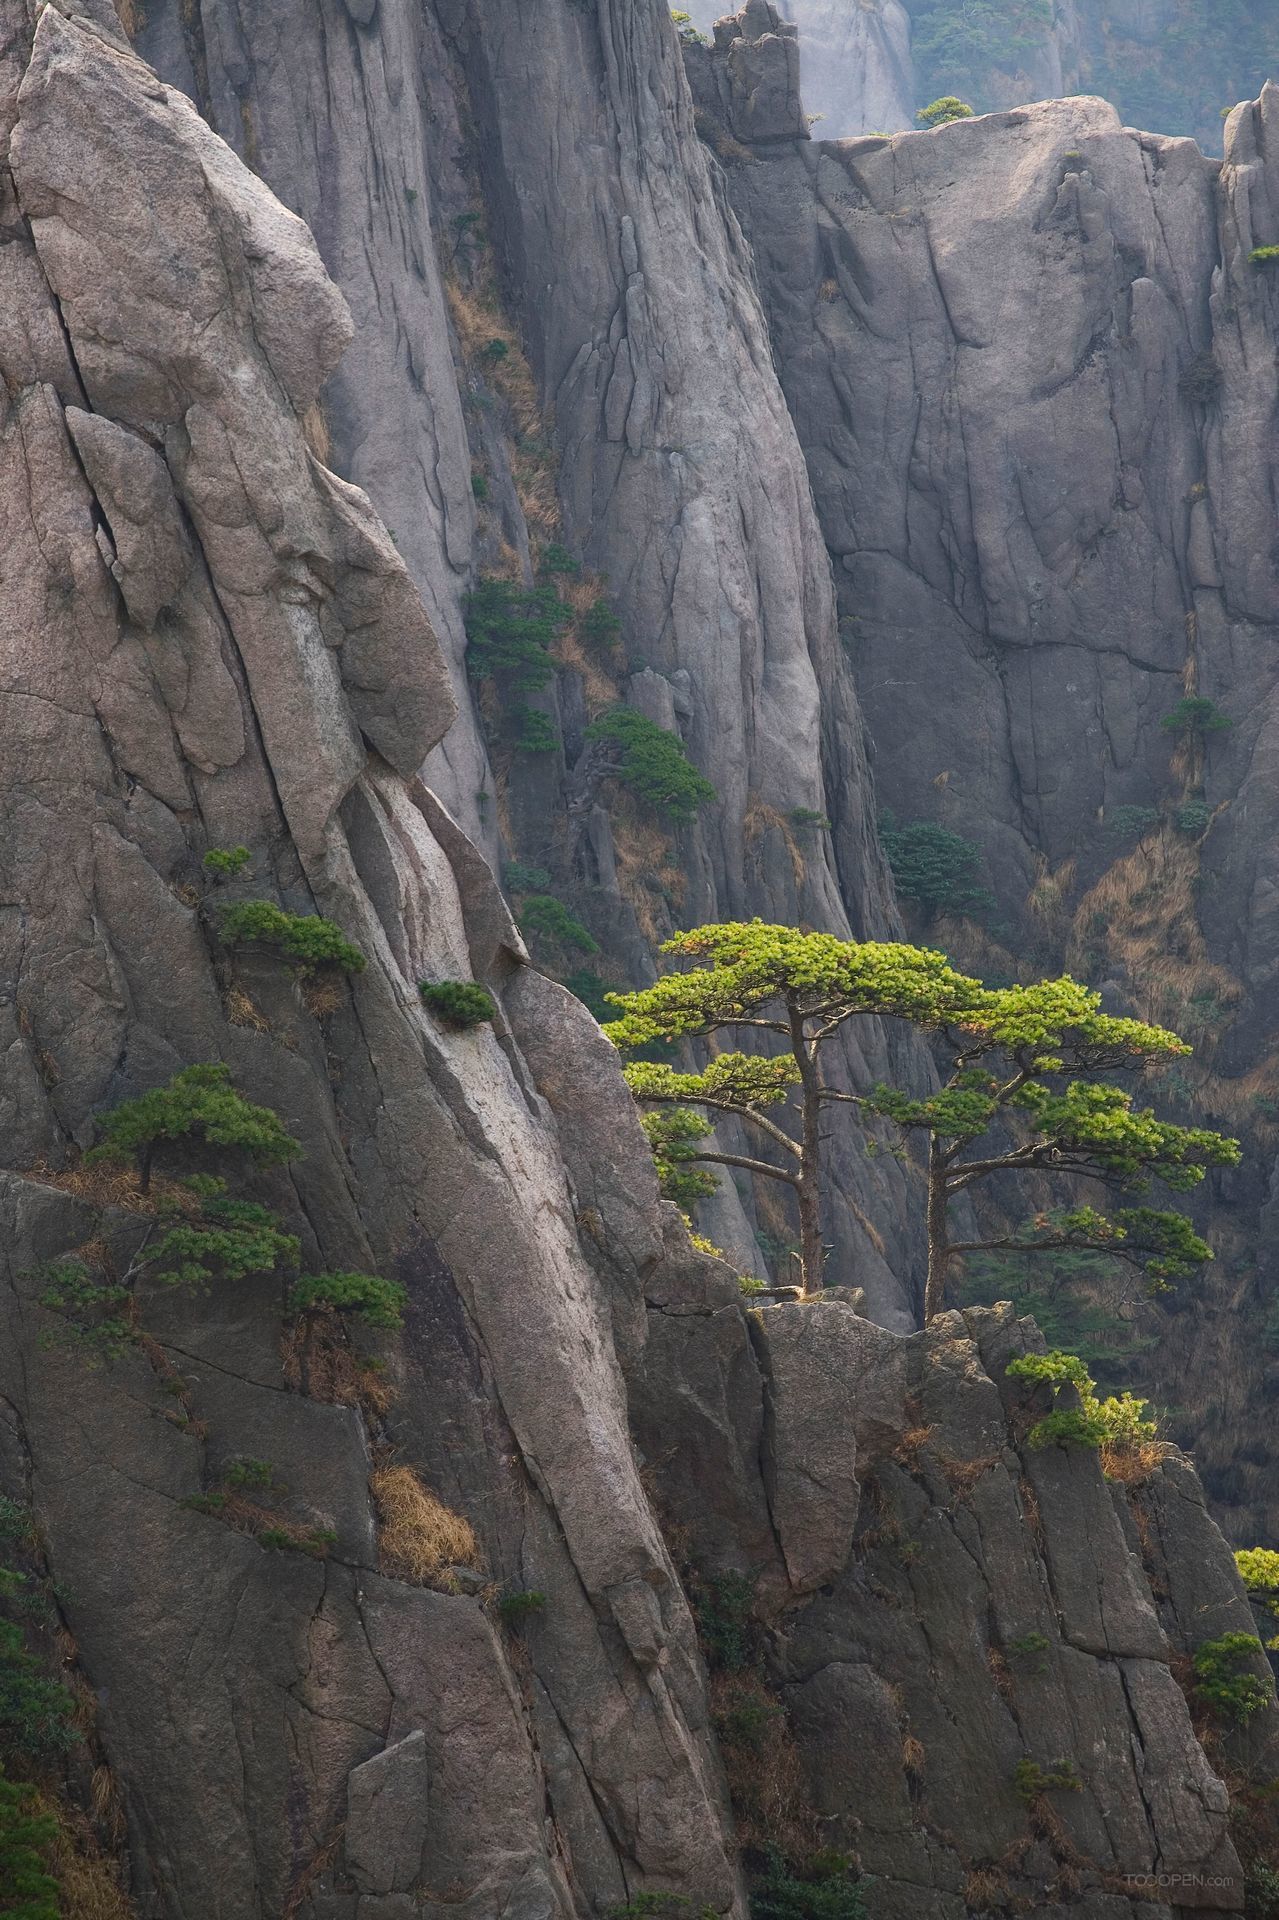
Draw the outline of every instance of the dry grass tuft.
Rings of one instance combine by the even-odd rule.
[[[781,834],[791,864],[796,893],[802,890],[806,877],[806,863],[791,822],[786,816],[753,793],[749,798],[743,822],[746,844],[748,848],[766,833],[775,831]]]
[[[969,1871],[964,1886],[964,1901],[967,1908],[976,1913],[987,1908],[1007,1905],[1009,1898],[1009,1885],[1003,1874],[995,1867],[980,1867]]]
[[[1244,997],[1241,983],[1210,959],[1196,911],[1195,888],[1201,859],[1197,845],[1167,829],[1157,837],[1151,836],[1114,863],[1077,905],[1067,952],[1067,967],[1078,977],[1096,976],[1098,961],[1125,975],[1139,1018],[1180,1031],[1210,1048],[1227,1015]]]
[[[937,1455],[937,1463],[951,1488],[958,1497],[962,1498],[969,1494],[978,1481],[999,1464],[999,1456],[993,1455],[965,1461],[946,1455]]]
[[[53,1818],[58,1827],[48,1853],[49,1870],[59,1885],[59,1910],[63,1920],[135,1920],[135,1910],[122,1887],[119,1865],[102,1850],[84,1813],[43,1792],[37,1796],[37,1811]]]
[[[1012,1676],[1004,1653],[998,1646],[990,1645],[987,1650],[987,1663],[996,1689],[1002,1698],[1008,1700],[1013,1697],[1014,1687]]]
[[[329,466],[332,454],[332,440],[328,423],[321,405],[317,400],[311,404],[301,418],[301,427],[304,440],[309,450],[322,465]]]
[[[913,1735],[907,1734],[902,1739],[902,1761],[903,1767],[908,1776],[916,1779],[921,1778],[925,1768],[926,1760],[925,1750],[921,1741]]]
[[[895,1460],[911,1469],[917,1468],[923,1451],[928,1445],[935,1430],[933,1426],[917,1422],[904,1431],[893,1454]]]
[[[55,1170],[38,1161],[21,1176],[70,1194],[95,1210],[114,1210],[147,1215],[155,1214],[161,1198],[186,1214],[196,1211],[201,1203],[185,1186],[162,1175],[152,1174],[149,1193],[142,1193],[138,1172],[132,1167],[106,1163]],[[92,1242],[80,1250],[83,1255],[100,1243]]]
[[[146,15],[139,0],[115,0],[115,9],[126,36],[133,41],[146,25]]]
[[[808,1856],[818,1844],[819,1822],[808,1802],[800,1756],[782,1702],[758,1675],[715,1673],[710,1680],[711,1711],[720,1736],[721,1752],[742,1845],[766,1850],[773,1846],[794,1859]],[[756,1738],[736,1740],[732,1730],[743,1723],[760,1729]]]
[[[236,984],[228,988],[224,997],[224,1003],[229,1021],[235,1025],[263,1032],[269,1031],[269,1023],[243,988]]]
[[[380,1524],[380,1555],[383,1571],[397,1578],[428,1586],[439,1585],[443,1568],[454,1565],[478,1568],[481,1561],[479,1544],[469,1522],[443,1505],[411,1468],[402,1465],[380,1467],[369,1481]]]
[[[673,863],[673,847],[668,832],[653,819],[645,817],[627,794],[619,793],[611,810],[613,838],[619,888],[630,907],[645,938],[654,946],[667,937],[672,902],[677,908],[682,902],[687,879]]]
[[[356,1407],[375,1420],[384,1418],[394,1403],[394,1390],[381,1371],[360,1357],[352,1348],[338,1315],[310,1316],[310,1324],[304,1328],[296,1321],[286,1326],[281,1342],[282,1371],[288,1386],[324,1403]]]
[[[347,996],[346,982],[331,971],[328,975],[315,975],[308,978],[302,984],[301,995],[304,1007],[311,1016],[319,1020],[329,1018],[343,1006]]]
[[[1130,1486],[1140,1485],[1149,1480],[1159,1466],[1175,1449],[1168,1443],[1156,1440],[1122,1444],[1103,1444],[1100,1453],[1101,1467],[1107,1480]]]

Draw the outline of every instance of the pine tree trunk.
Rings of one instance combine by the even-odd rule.
[[[941,1148],[936,1136],[930,1135],[929,1149],[927,1223],[928,1263],[924,1310],[925,1325],[943,1309],[950,1254],[948,1226],[948,1199]]]

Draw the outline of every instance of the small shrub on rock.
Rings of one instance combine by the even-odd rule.
[[[1250,264],[1257,268],[1266,268],[1279,267],[1279,245],[1264,245],[1252,249],[1249,256]]]
[[[866,1908],[851,1864],[845,1856],[824,1850],[805,1862],[793,1862],[773,1850],[766,1871],[753,1879],[750,1888],[750,1920],[864,1920]]]
[[[82,1739],[74,1723],[74,1701],[67,1688],[45,1676],[38,1658],[27,1652],[22,1628],[12,1622],[0,1621],[0,1747],[38,1763],[47,1763],[70,1750]]]
[[[551,894],[531,894],[523,900],[518,916],[518,923],[522,931],[539,935],[548,941],[588,953],[599,952],[599,944],[561,901]]]
[[[1163,716],[1160,723],[1162,730],[1181,735],[1204,735],[1229,729],[1233,723],[1211,700],[1200,696],[1187,696],[1182,698],[1170,712]]]
[[[1183,803],[1175,810],[1174,821],[1177,831],[1190,838],[1197,838],[1207,831],[1212,819],[1212,810],[1203,799],[1192,799]]]
[[[953,95],[940,97],[917,112],[916,119],[929,129],[974,116],[973,108]]]
[[[336,1272],[304,1276],[294,1284],[289,1297],[290,1309],[296,1313],[331,1312],[350,1316],[373,1328],[394,1329],[401,1326],[408,1295],[405,1287],[397,1282],[359,1272]]]
[[[715,789],[690,762],[681,740],[634,709],[619,707],[601,716],[587,730],[587,737],[613,748],[612,772],[642,803],[680,823],[692,820],[700,807],[715,798]]]
[[[34,1786],[8,1780],[0,1766],[0,1910],[12,1920],[59,1920],[63,1912],[58,1882],[46,1869],[47,1852],[58,1836],[57,1820],[42,1810]]]
[[[1082,1792],[1082,1783],[1073,1762],[1066,1760],[1055,1761],[1047,1769],[1028,1757],[1018,1762],[1014,1772],[1014,1785],[1020,1797],[1029,1804],[1047,1792],[1056,1791]]]
[[[304,972],[323,966],[335,966],[347,972],[360,973],[368,966],[365,955],[336,925],[319,915],[300,916],[289,913],[268,901],[257,900],[228,903],[219,909],[218,922],[221,938],[229,945],[255,944],[271,947]]]
[[[519,1627],[530,1617],[542,1614],[546,1608],[546,1596],[542,1591],[534,1589],[512,1591],[502,1596],[498,1603],[498,1613],[504,1624],[513,1628]]]
[[[549,650],[572,616],[550,585],[528,588],[520,583],[494,578],[481,579],[465,602],[464,615],[468,645],[466,659],[468,673],[475,679],[502,679],[518,692],[533,692],[547,685],[556,671]]]
[[[251,859],[250,849],[242,846],[232,848],[211,848],[204,854],[203,867],[218,878],[228,878],[238,876],[248,867]]]
[[[1241,1724],[1272,1701],[1272,1688],[1248,1667],[1253,1655],[1263,1655],[1262,1644],[1256,1636],[1234,1632],[1202,1644],[1194,1654],[1195,1693],[1217,1714]]]
[[[916,903],[928,921],[943,913],[972,916],[994,905],[992,894],[977,883],[982,857],[978,846],[936,823],[920,820],[898,827],[891,813],[882,815],[879,837],[899,895]]]
[[[189,1149],[192,1143],[241,1152],[259,1167],[277,1165],[296,1157],[302,1150],[271,1109],[250,1104],[235,1090],[229,1069],[221,1062],[195,1064],[179,1071],[166,1086],[152,1090],[97,1117],[103,1140],[85,1155],[85,1164],[133,1159],[139,1168],[143,1192],[147,1190],[151,1168],[157,1151]]]
[[[449,980],[435,983],[422,982],[418,988],[423,1004],[444,1024],[460,1031],[470,1030],[493,1020],[497,1013],[496,1003],[486,989],[473,982]]]

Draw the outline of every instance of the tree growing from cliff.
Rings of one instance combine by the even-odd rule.
[[[1238,1164],[1239,1145],[1210,1131],[1162,1122],[1109,1076],[1142,1071],[1191,1049],[1171,1032],[1101,1013],[1099,995],[1069,979],[995,990],[957,972],[939,952],[893,943],[858,943],[756,921],[698,928],[669,940],[662,951],[692,964],[635,993],[609,996],[622,1015],[605,1029],[621,1048],[740,1033],[758,1050],[718,1052],[701,1071],[681,1072],[666,1064],[635,1063],[625,1069],[629,1086],[642,1107],[734,1117],[777,1157],[726,1152],[685,1129],[679,1164],[723,1164],[790,1185],[799,1205],[803,1284],[810,1294],[821,1286],[824,1252],[820,1223],[825,1139],[830,1121],[841,1106],[886,1119],[925,1142],[928,1256],[925,1318],[940,1312],[951,1267],[957,1255],[980,1250],[1099,1249],[1142,1268],[1156,1288],[1192,1271],[1212,1254],[1183,1214],[1139,1204],[1105,1214],[1082,1206],[1019,1231],[966,1241],[951,1237],[950,1202],[998,1173],[1085,1177],[1119,1194],[1140,1198],[1154,1179],[1176,1193],[1192,1190],[1210,1168]],[[942,1087],[924,1096],[881,1084],[865,1092],[846,1091],[828,1078],[829,1051],[845,1024],[861,1017],[901,1021],[931,1034],[945,1062]]]

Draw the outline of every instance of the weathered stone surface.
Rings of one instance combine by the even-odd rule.
[[[429,1784],[425,1734],[418,1729],[353,1770],[349,1777],[344,1852],[347,1866],[358,1887],[369,1893],[392,1893],[412,1887],[418,1880],[427,1833],[427,1800]]]

